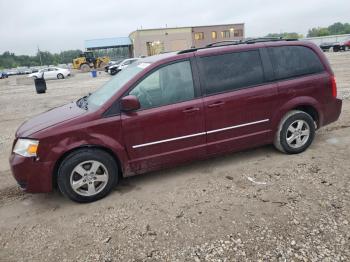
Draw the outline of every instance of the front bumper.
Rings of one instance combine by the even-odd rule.
[[[17,182],[22,189],[27,192],[34,193],[43,193],[52,191],[52,162],[44,162],[38,161],[34,158],[25,157],[12,153],[9,160],[12,173]]]

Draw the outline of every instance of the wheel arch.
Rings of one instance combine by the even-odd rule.
[[[292,110],[299,110],[309,114],[314,120],[317,124],[317,128],[321,127],[323,124],[323,116],[320,103],[315,99],[311,97],[298,97],[296,98],[291,100],[286,103],[282,106],[280,108],[274,115],[272,119],[273,128],[275,133],[281,120],[286,113]]]
[[[291,110],[297,110],[302,111],[310,115],[313,119],[316,124],[316,128],[318,128],[320,124],[320,118],[319,113],[315,107],[311,105],[300,105],[296,107]]]
[[[52,188],[57,188],[57,177],[59,168],[61,164],[67,156],[79,150],[88,148],[89,149],[98,149],[103,151],[107,153],[112,156],[116,163],[118,167],[118,174],[119,178],[123,178],[123,167],[121,162],[118,156],[110,149],[106,147],[100,145],[86,144],[87,145],[83,145],[76,147],[72,148],[69,150],[63,153],[56,162],[53,169],[52,178]]]

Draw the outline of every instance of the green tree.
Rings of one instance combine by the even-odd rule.
[[[73,59],[77,57],[83,51],[79,50],[66,50],[68,51],[63,51],[57,54],[53,54],[47,51],[42,51],[38,52],[35,56],[21,55],[17,56],[13,53],[7,51],[0,55],[0,68],[11,68],[25,66],[25,67],[36,66],[40,66],[40,56],[41,54],[42,65],[51,65],[64,64],[71,63]]]
[[[337,22],[327,27],[321,27],[313,28],[309,30],[307,36],[310,37],[314,37],[331,35],[344,34],[350,34],[350,24],[348,23],[343,23]]]
[[[269,34],[265,36],[268,37],[276,37],[287,38],[291,39],[289,38],[296,39],[305,37],[301,34],[299,34],[295,32],[284,32],[282,33],[269,33]]]

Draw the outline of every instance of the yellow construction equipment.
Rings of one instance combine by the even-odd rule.
[[[91,51],[87,51],[83,53],[77,58],[73,59],[73,67],[74,69],[78,69],[84,72],[88,72],[91,68],[98,69],[102,69],[110,62],[110,58],[106,56],[102,57],[95,57],[93,52]]]

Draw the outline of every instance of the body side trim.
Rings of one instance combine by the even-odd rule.
[[[163,140],[156,141],[143,144],[135,145],[131,147],[135,149],[148,146],[157,144],[169,142],[184,139],[199,136],[228,130],[242,127],[257,124],[267,122],[270,120],[268,119],[264,119],[262,120],[256,121],[242,124],[213,130],[205,132],[197,133],[189,135],[177,137],[172,138]]]

